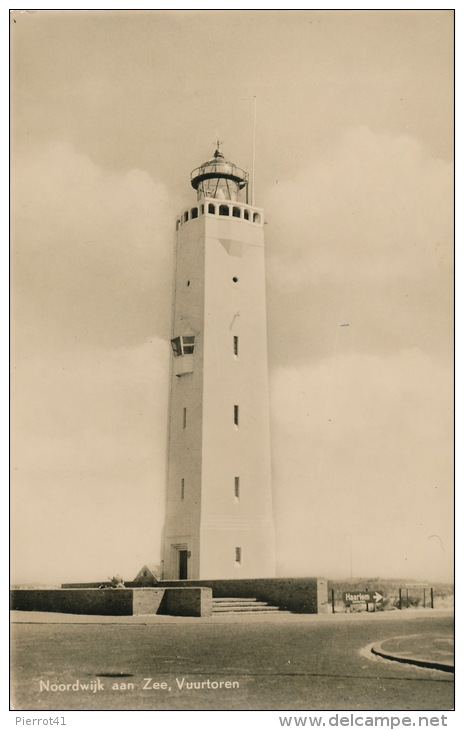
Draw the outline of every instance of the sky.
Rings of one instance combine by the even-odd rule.
[[[218,138],[225,156],[243,169],[251,170],[254,96],[257,110],[255,184],[256,205],[264,207],[274,510],[277,542],[277,572],[279,576],[377,577],[448,581],[453,574],[453,16],[449,10],[274,11],[15,11],[11,14],[12,152],[12,391],[11,582],[29,584],[103,580],[116,573],[131,581],[144,563],[159,564],[164,511],[171,312],[176,214],[196,199],[189,183],[190,171],[212,156]]]

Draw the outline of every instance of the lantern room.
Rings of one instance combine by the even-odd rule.
[[[197,200],[203,197],[234,201],[239,200],[241,191],[245,189],[246,197],[246,202],[248,202],[248,173],[225,159],[223,154],[218,147],[215,152],[213,158],[192,171],[191,176],[191,185],[197,192]]]

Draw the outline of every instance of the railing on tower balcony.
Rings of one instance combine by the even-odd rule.
[[[193,220],[203,216],[222,216],[240,219],[259,226],[263,225],[263,213],[262,209],[252,207],[246,204],[235,201],[219,201],[214,198],[203,198],[201,204],[192,208],[183,211],[176,222],[176,231],[190,220]]]

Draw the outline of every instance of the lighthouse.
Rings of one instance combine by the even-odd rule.
[[[163,578],[171,579],[267,578],[275,576],[275,552],[272,502],[265,280],[264,211],[248,204],[248,173],[226,160],[218,145],[213,157],[191,172],[191,183],[198,199],[178,217],[176,224],[177,243],[172,322],[172,355],[165,526],[163,537]]]

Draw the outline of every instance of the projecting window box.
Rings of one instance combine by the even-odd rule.
[[[191,335],[183,335],[175,338],[171,340],[171,344],[174,356],[174,372],[176,376],[180,376],[184,374],[193,372],[193,355],[195,343],[195,336]]]

